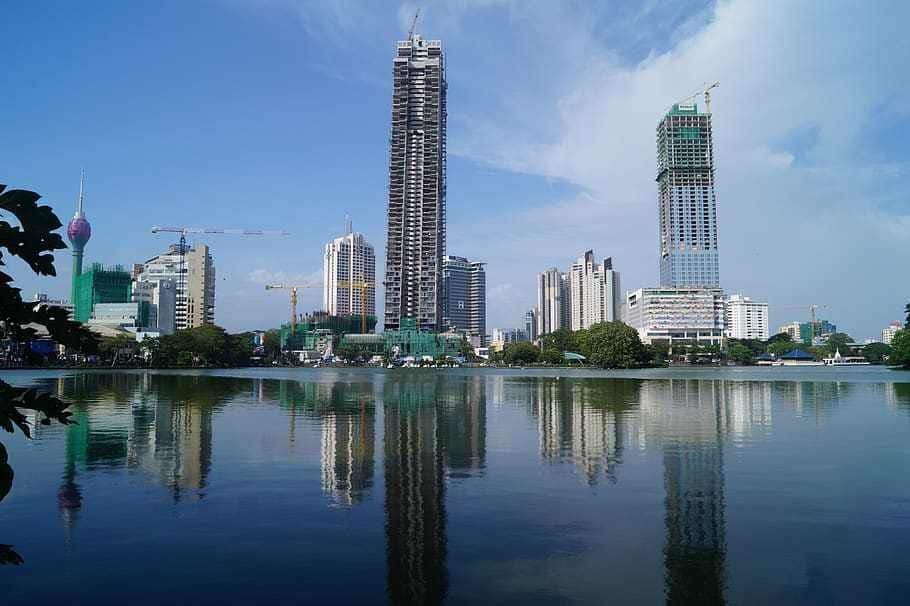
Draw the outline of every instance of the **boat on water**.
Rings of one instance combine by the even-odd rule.
[[[861,356],[842,356],[838,349],[833,357],[825,358],[824,357],[823,362],[825,366],[857,366],[870,365],[870,362]]]

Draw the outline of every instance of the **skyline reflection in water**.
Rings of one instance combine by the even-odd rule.
[[[34,448],[12,443],[11,462],[29,486],[0,505],[3,528],[42,509],[47,480],[29,458],[39,454],[43,463],[58,461],[59,480],[51,493],[60,519],[57,533],[45,532],[35,539],[0,536],[0,542],[15,543],[27,562],[17,570],[37,569],[52,561],[71,569],[91,565],[91,558],[76,559],[76,550],[106,541],[97,526],[105,522],[107,491],[135,491],[135,484],[114,481],[126,472],[168,499],[150,503],[147,487],[135,509],[170,508],[186,540],[217,545],[235,532],[253,531],[258,516],[247,517],[244,504],[260,485],[273,499],[257,503],[257,515],[275,523],[284,516],[307,564],[297,574],[318,577],[323,566],[343,566],[347,558],[362,559],[363,593],[381,587],[391,603],[432,604],[455,601],[482,590],[502,601],[526,602],[530,596],[582,601],[589,588],[524,578],[517,564],[528,559],[523,543],[534,540],[557,556],[583,560],[606,556],[610,541],[597,516],[598,504],[619,508],[621,499],[641,501],[642,522],[628,522],[629,536],[613,538],[644,552],[636,596],[678,604],[718,604],[763,592],[782,600],[830,595],[840,581],[814,553],[792,558],[798,580],[790,586],[752,589],[741,573],[742,561],[750,556],[743,537],[739,493],[756,490],[756,478],[774,492],[773,475],[790,491],[798,471],[780,469],[763,478],[749,461],[775,456],[780,436],[836,436],[843,420],[871,401],[889,425],[899,418],[910,436],[910,385],[898,383],[780,382],[680,379],[615,379],[517,376],[500,374],[388,373],[318,374],[308,381],[145,373],[85,373],[38,381],[70,401],[78,426],[38,426]],[[138,532],[120,556],[125,583],[141,574],[144,533]],[[16,577],[5,567],[0,579],[11,579],[15,595],[47,591],[29,574]],[[498,554],[488,569],[513,568],[509,582],[492,583],[471,563],[488,560],[487,552]],[[221,461],[236,461],[246,469],[243,482],[232,482]],[[330,547],[311,542],[311,529],[345,538]],[[336,598],[357,587],[335,587],[327,594],[314,585],[308,598]],[[572,522],[550,531],[546,517],[560,510]],[[217,595],[236,595],[230,576],[217,579]],[[505,528],[519,529],[526,537],[496,536],[497,516]],[[605,574],[585,582],[605,587],[622,580]],[[229,522],[205,515],[226,507],[235,514]],[[529,494],[542,510],[529,510],[516,495]],[[263,564],[270,560],[266,545],[251,545]],[[650,520],[638,539],[630,529]],[[32,524],[51,527],[50,519],[33,517]],[[910,505],[907,490],[891,496]],[[820,477],[836,477],[836,469],[823,469]],[[534,479],[534,468],[551,471]],[[904,587],[897,580],[883,588]],[[321,548],[334,558],[319,558]]]

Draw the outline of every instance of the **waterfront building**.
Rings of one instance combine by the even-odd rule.
[[[67,225],[67,236],[71,244],[72,252],[72,269],[70,300],[74,305],[77,298],[77,285],[78,279],[82,272],[84,249],[91,236],[91,225],[85,217],[84,208],[84,170],[80,179],[80,187],[76,212]],[[89,309],[85,315],[86,320],[91,311]]]
[[[720,286],[714,171],[712,117],[710,113],[699,113],[697,105],[693,104],[675,104],[657,126],[657,178],[659,197],[660,231],[660,284],[665,287],[697,287],[714,288]]]
[[[447,330],[465,334],[475,347],[483,346],[486,332],[486,291],[485,262],[470,261],[465,257],[445,256],[443,262],[443,323]]]
[[[752,299],[741,294],[733,294],[726,301],[725,329],[727,337],[737,339],[748,339],[765,340],[769,339],[768,304],[764,302],[753,301]]]
[[[613,270],[611,257],[607,257],[600,265],[595,261],[593,250],[589,250],[571,266],[568,276],[568,282],[570,286],[570,329],[574,331],[590,328],[593,324],[619,320],[624,301],[620,286],[620,273]]]
[[[637,330],[642,341],[646,343],[661,342],[671,344],[678,342],[690,342],[719,345],[723,341],[725,325],[725,297],[722,289],[684,288],[642,288],[627,293],[624,321]]]
[[[163,279],[152,280],[137,280],[132,283],[132,301],[148,304],[152,307],[155,322],[144,326],[145,330],[165,335],[174,333],[176,329],[176,301],[177,293],[175,280]],[[140,271],[137,275],[142,275]]]
[[[890,345],[897,331],[904,329],[900,321],[892,321],[887,327],[882,330],[882,337],[881,341],[882,343]]]
[[[539,312],[539,308],[536,305],[526,312],[525,317],[525,333],[529,341],[534,342],[537,340],[538,336],[537,329],[538,331],[537,319]]]
[[[79,274],[74,281],[74,294],[73,303],[75,311],[74,318],[77,322],[86,323],[92,316],[94,305],[104,303],[129,303],[131,296],[131,276],[121,265],[106,267],[98,263],[94,263],[89,270]]]
[[[537,333],[538,337],[555,331],[562,328],[571,328],[571,289],[566,275],[554,267],[538,274],[537,287],[538,294]]]
[[[197,327],[215,322],[215,269],[212,256],[208,247],[204,244],[187,248],[183,257],[183,267],[181,267],[181,258],[179,245],[171,245],[166,252],[149,259],[143,264],[144,268],[137,278],[138,282],[149,281],[172,280],[176,286],[175,298],[175,330]]]
[[[441,41],[428,41],[414,34],[410,39],[398,42],[393,65],[393,88],[388,199],[386,269],[385,276],[385,330],[399,330],[403,318],[413,318],[420,330],[443,331],[442,264],[446,246],[446,86],[444,59]]]
[[[73,303],[69,301],[57,299],[51,299],[47,293],[37,293],[33,296],[32,303],[38,304],[36,308],[49,307],[58,307],[64,309],[69,315],[70,319],[74,319],[74,313],[75,309]]]
[[[337,316],[360,315],[364,313],[368,316],[376,316],[375,277],[375,254],[373,246],[369,244],[361,233],[353,232],[349,223],[346,230],[346,234],[326,244],[324,255],[324,277],[323,281],[324,295],[324,309],[328,314]],[[362,288],[358,287],[357,283],[370,284]]]

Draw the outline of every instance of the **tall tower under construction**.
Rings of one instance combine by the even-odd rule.
[[[84,201],[84,170],[80,179],[80,187],[76,212],[67,225],[67,236],[72,246],[72,269],[70,302],[75,305],[77,298],[77,283],[82,271],[84,248],[91,236],[91,225],[85,217],[83,205]]]
[[[720,287],[713,151],[712,119],[710,111],[701,114],[696,103],[681,103],[673,106],[657,126],[657,179],[659,194],[660,239],[660,280],[663,287]]]
[[[444,58],[441,41],[428,41],[412,34],[408,40],[398,42],[393,65],[393,89],[388,198],[388,221],[385,282],[385,330],[399,330],[402,318],[413,318],[420,329],[435,331],[442,330],[442,264],[446,243],[445,180],[446,158],[446,88]]]

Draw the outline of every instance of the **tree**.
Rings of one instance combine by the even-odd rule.
[[[870,343],[863,348],[863,355],[867,361],[873,364],[882,364],[891,353],[891,348],[889,345],[882,343]]]
[[[354,362],[360,360],[364,355],[364,350],[362,346],[345,341],[335,350],[335,355],[347,362]]]
[[[565,358],[563,354],[560,350],[551,347],[542,350],[540,354],[539,361],[553,365],[565,364]]]
[[[731,342],[728,347],[728,358],[740,364],[750,364],[753,359],[753,353],[751,349],[742,343],[736,342]]]
[[[662,367],[666,367],[670,356],[670,347],[668,343],[662,342],[657,342],[645,347],[649,358],[649,363],[651,366]]]
[[[510,364],[531,364],[537,362],[540,354],[540,350],[529,342],[515,342],[506,346],[503,351],[503,362]]]
[[[891,343],[891,354],[888,361],[891,365],[901,366],[906,369],[910,369],[910,329],[905,329],[896,332]]]
[[[541,338],[542,349],[554,348],[562,352],[569,351],[578,351],[578,342],[575,335],[571,330],[562,328],[544,335]]]
[[[825,345],[825,347],[830,355],[833,355],[836,351],[840,351],[844,355],[849,354],[849,350],[855,343],[852,337],[845,333],[834,333],[829,336]]]
[[[18,227],[5,220],[0,220],[0,266],[5,266],[2,249],[26,263],[35,274],[46,276],[56,276],[53,251],[66,248],[61,236],[55,232],[62,224],[49,206],[37,205],[40,195],[24,190],[6,190],[5,185],[0,185],[0,212],[0,217],[11,215],[18,221]],[[36,324],[46,328],[52,339],[70,348],[92,354],[97,350],[97,342],[94,336],[80,324],[71,320],[64,309],[53,306],[44,307],[22,301],[20,289],[12,286],[13,278],[0,270],[0,336],[13,342],[24,342],[33,338],[37,332],[28,324]],[[54,419],[64,425],[72,422],[65,402],[46,393],[39,393],[35,388],[16,388],[0,380],[0,428],[11,434],[18,428],[27,437],[31,438],[31,426],[22,410],[33,410],[42,414],[41,424],[49,425]],[[0,502],[11,489],[14,476],[5,447],[0,442]],[[23,559],[9,545],[0,545],[0,563],[20,564]]]
[[[778,356],[783,355],[797,349],[807,350],[807,346],[803,342],[780,341],[772,343],[768,346],[768,352]]]
[[[590,328],[587,340],[587,351],[582,352],[591,364],[604,368],[632,368],[639,367],[648,361],[648,352],[640,340],[637,330],[619,321],[613,321],[596,324]]]
[[[791,342],[792,340],[791,336],[785,332],[775,334],[768,339],[768,345],[775,343],[782,342]]]
[[[280,355],[280,331],[276,329],[270,329],[264,333],[263,340],[263,347],[266,359],[277,359]]]

